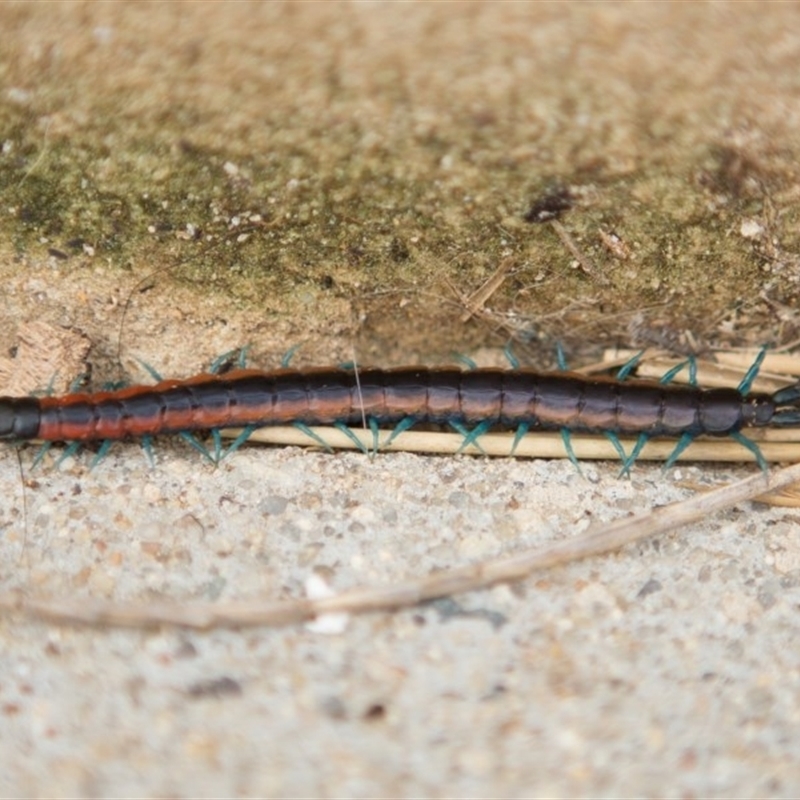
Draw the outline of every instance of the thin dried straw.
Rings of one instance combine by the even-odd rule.
[[[125,604],[87,598],[52,601],[28,599],[20,592],[0,595],[0,610],[21,613],[53,622],[143,628],[167,625],[207,630],[220,627],[275,626],[301,623],[328,614],[347,614],[395,610],[437,598],[525,579],[534,571],[609,552],[631,543],[707,517],[713,513],[767,492],[774,492],[800,480],[800,463],[770,474],[759,473],[729,485],[647,513],[592,527],[580,536],[476,564],[459,567],[388,585],[359,587],[318,599],[306,598],[281,601],[238,601],[229,603],[171,602]]]
[[[381,431],[379,442],[380,453],[402,451],[435,454],[465,454],[509,457],[514,441],[513,433],[488,433],[481,436],[477,444],[465,447],[462,434],[411,430],[403,433],[387,444],[391,432]],[[315,441],[302,431],[293,427],[269,427],[255,430],[248,441],[276,445],[317,446],[320,439],[332,449],[355,449],[359,447],[347,434],[335,428],[315,427],[310,429],[319,439]],[[679,456],[679,460],[728,462],[753,462],[754,454],[732,439],[697,439]],[[745,434],[759,443],[759,447],[767,461],[800,462],[800,430],[769,431],[747,430]],[[522,438],[513,455],[528,458],[563,458],[567,456],[562,436],[558,433],[535,432]],[[619,454],[606,437],[573,435],[570,442],[578,460],[619,460]],[[637,460],[665,461],[675,447],[675,440],[649,440]],[[351,428],[351,433],[365,451],[371,451],[374,444],[372,431]],[[635,439],[620,439],[626,452],[630,453],[635,444]],[[235,437],[239,430],[222,431],[224,436]]]

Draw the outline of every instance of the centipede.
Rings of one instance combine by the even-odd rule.
[[[137,385],[115,390],[40,397],[0,397],[0,440],[86,443],[113,441],[228,428],[243,428],[242,440],[259,427],[291,424],[307,430],[311,425],[333,425],[343,429],[363,423],[376,430],[394,425],[394,434],[419,424],[450,426],[464,435],[465,443],[474,443],[489,430],[515,430],[515,441],[538,430],[561,430],[570,459],[569,433],[575,432],[603,434],[613,441],[628,470],[650,437],[676,439],[676,445],[666,464],[671,464],[697,436],[731,437],[750,450],[764,470],[767,465],[756,443],[741,432],[749,428],[800,426],[800,381],[770,394],[749,391],[763,358],[763,351],[736,388],[709,388],[671,383],[672,374],[660,382],[583,375],[566,371],[540,372],[529,369],[400,367],[351,369],[338,367],[305,369],[283,368],[271,371],[238,368],[222,374],[204,373],[185,380],[161,380],[153,385]],[[630,454],[618,447],[620,434],[638,437]]]

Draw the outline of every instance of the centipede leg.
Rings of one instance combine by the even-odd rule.
[[[647,433],[642,432],[639,435],[633,449],[624,462],[620,474],[622,476],[629,475],[631,469],[649,438]]]
[[[729,434],[733,439],[750,451],[754,456],[763,473],[768,473],[768,465],[760,449],[756,443],[738,431],[734,431]]]
[[[767,351],[767,347],[763,346],[760,350],[755,360],[746,373],[736,389],[743,395],[747,395],[751,388],[752,384],[759,372]]]
[[[470,357],[460,353],[454,353],[453,356],[455,360],[459,363],[463,364],[467,370],[472,371],[478,369],[477,363]]]
[[[477,440],[489,430],[494,423],[490,420],[485,420],[469,431],[460,423],[452,421],[449,423],[451,427],[464,437],[464,439],[457,452],[459,453],[471,445],[485,455],[487,455]]]
[[[366,455],[370,455],[368,449],[364,444],[354,433],[348,426],[341,422],[335,422],[334,427],[348,437],[356,446],[360,451]]]
[[[564,371],[568,371],[568,366],[566,356],[562,345],[560,341],[556,341],[556,359],[559,370]]]
[[[294,345],[287,350],[284,354],[281,359],[280,366],[283,368],[288,368],[293,357],[300,345]]]
[[[93,470],[105,457],[113,444],[113,440],[107,439],[103,440],[97,452],[91,461],[90,466],[90,470]]]
[[[49,441],[42,443],[35,456],[32,464],[31,469],[35,469],[39,465],[51,448],[53,443]]]
[[[241,445],[245,443],[256,429],[257,426],[251,425],[247,425],[223,453],[220,460],[226,458],[237,450],[238,450]]]
[[[392,431],[385,443],[385,446],[390,445],[395,438],[412,427],[416,421],[414,418],[409,416],[404,418],[399,421]]]
[[[671,467],[682,453],[691,443],[695,437],[689,433],[683,433],[679,439],[675,447],[664,464],[662,470],[665,471]]]
[[[625,464],[627,463],[628,457],[616,433],[610,431],[606,431],[605,436],[611,443],[620,457],[623,464],[623,468],[621,474],[621,476],[625,473]]]
[[[644,351],[640,351],[629,359],[626,363],[621,366],[616,375],[616,379],[623,382],[630,374],[633,370],[640,362]]]
[[[380,432],[378,421],[375,417],[368,417],[368,424],[373,436],[372,458],[373,457],[377,456],[380,444],[379,442]]]
[[[296,422],[292,425],[302,432],[322,447],[329,453],[334,452],[328,443],[327,443],[308,426],[301,422]]]
[[[530,427],[530,423],[524,422],[519,425],[516,430],[510,453],[510,456],[513,456],[520,442],[529,431]]]
[[[689,384],[692,386],[697,386],[697,366],[695,357],[692,355],[669,370],[659,379],[659,384],[667,384],[673,381],[676,376],[683,370],[688,368],[689,372]]]
[[[513,352],[511,341],[504,348],[503,353],[508,362],[512,369],[516,370],[520,369],[521,365],[519,360]]]
[[[55,466],[59,467],[64,461],[72,456],[79,451],[82,445],[81,441],[74,441],[69,443],[62,453],[56,461]]]
[[[583,474],[571,443],[571,431],[566,428],[561,428],[560,431],[565,450],[569,459],[581,476]]]
[[[137,363],[143,368],[144,368],[151,378],[157,382],[163,381],[163,376],[148,363],[136,358]]]
[[[199,442],[190,432],[184,431],[180,431],[179,434],[181,438],[202,455],[205,459],[214,464],[216,463],[206,447]]]
[[[228,371],[231,367],[232,362],[236,364],[237,368],[242,369],[246,367],[248,346],[244,346],[239,348],[235,348],[224,353],[213,360],[209,367],[210,374],[222,374]],[[235,362],[233,361],[235,356]]]
[[[149,464],[151,468],[155,468],[155,462],[152,444],[152,437],[149,435],[143,435],[141,442],[141,446],[144,451]]]

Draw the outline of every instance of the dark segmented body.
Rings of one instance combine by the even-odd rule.
[[[731,435],[748,426],[800,425],[798,406],[800,390],[796,385],[770,395],[761,393],[744,394],[736,389],[702,389],[695,387],[586,377],[569,372],[539,373],[529,370],[425,368],[407,367],[396,369],[363,369],[358,371],[333,369],[259,371],[238,370],[221,375],[204,374],[185,381],[173,380],[107,392],[36,398],[0,398],[0,439],[63,441],[109,440],[226,427],[254,427],[298,423],[308,425],[342,424],[357,425],[365,418],[387,425],[410,419],[416,422],[533,428],[655,436]]]

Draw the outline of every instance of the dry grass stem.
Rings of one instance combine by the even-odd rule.
[[[477,445],[463,447],[464,437],[458,433],[411,430],[403,433],[386,445],[390,431],[380,431],[379,452],[394,452],[401,451],[434,454],[451,454],[461,453],[501,457],[510,457],[514,438],[514,433],[487,433],[480,437]],[[750,462],[755,460],[751,452],[731,439],[697,439],[678,458],[683,461]],[[764,457],[771,462],[800,461],[800,431],[789,430],[747,431],[746,435],[758,441]],[[518,457],[533,458],[567,458],[561,433],[536,432],[522,438],[513,454]],[[256,430],[247,441],[284,446],[320,446],[304,432],[294,427],[269,427]],[[606,437],[572,434],[571,443],[578,460],[618,460],[620,456]],[[359,446],[345,433],[335,428],[313,427],[311,431],[332,449],[355,449]],[[675,440],[653,440],[648,441],[637,460],[665,461],[675,447]],[[350,429],[364,450],[370,452],[373,447],[373,434],[370,430]],[[620,438],[627,453],[634,447],[636,439]],[[222,431],[224,436],[235,438],[239,430]]]

